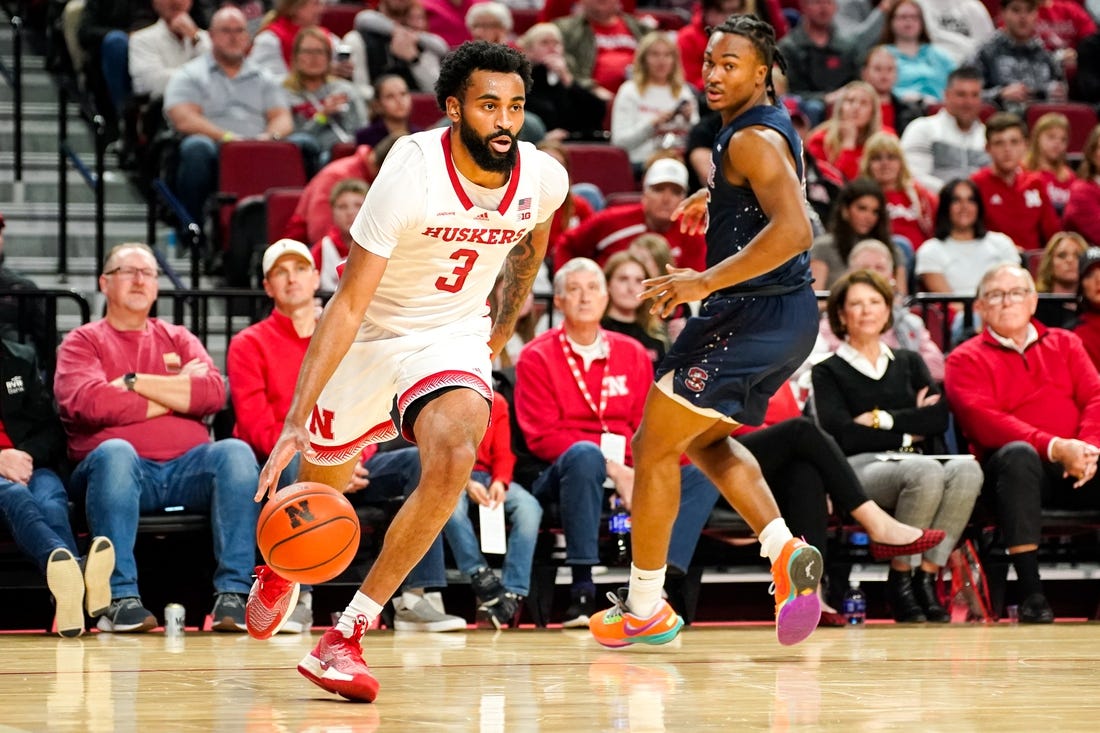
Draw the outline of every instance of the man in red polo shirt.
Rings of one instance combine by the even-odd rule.
[[[989,230],[1002,232],[1009,236],[1020,250],[1040,249],[1048,239],[1060,229],[1060,221],[1048,197],[1042,180],[1037,173],[1025,171],[1021,166],[1027,147],[1026,125],[1020,117],[1011,113],[997,113],[986,122],[986,149],[991,159],[990,165],[975,172],[971,177],[981,195],[985,210],[985,224]]]

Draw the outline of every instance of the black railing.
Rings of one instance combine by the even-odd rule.
[[[107,144],[106,122],[77,87],[75,79],[64,77],[58,80],[59,103],[58,108],[58,260],[57,273],[63,281],[68,276],[68,218],[67,214],[68,198],[67,173],[70,162],[94,193],[94,212],[96,275],[100,274],[105,252],[105,203],[104,190],[105,152]],[[91,127],[94,140],[94,170],[90,170],[69,143],[68,134],[68,108],[70,101],[76,102],[82,116]]]
[[[23,176],[23,19],[26,15],[25,1],[19,0],[15,12],[9,17],[12,30],[12,41],[13,61],[10,70],[0,58],[0,75],[12,89],[13,96],[13,171],[16,190],[22,184]]]

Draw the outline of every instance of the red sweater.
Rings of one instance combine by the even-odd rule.
[[[521,351],[517,364],[514,402],[518,422],[532,453],[544,461],[553,462],[578,441],[588,441],[600,445],[601,423],[579,389],[563,352],[559,335],[563,328],[559,327],[540,334]],[[604,380],[609,380],[607,406],[603,420],[611,432],[625,436],[627,441],[626,462],[631,466],[630,441],[641,420],[645,399],[653,379],[652,364],[643,347],[634,339],[617,333],[600,330],[610,347],[607,359],[595,359],[583,375],[592,398],[598,405]],[[578,366],[583,370],[583,359],[575,355]]]
[[[1069,331],[1056,328],[1050,329],[1033,320],[1040,337],[1021,354],[998,343],[987,329],[954,349],[946,359],[945,392],[951,407],[970,443],[971,452],[981,458],[1012,441],[1027,441],[1046,461],[1049,444],[1054,437],[1075,438],[1100,445],[1100,375],[1090,359],[1080,339]]]
[[[1100,371],[1100,313],[1086,311],[1079,314],[1078,322],[1074,329],[1074,333],[1081,339],[1086,351],[1096,368]]]
[[[310,181],[303,191],[296,208],[284,231],[283,236],[305,243],[318,242],[333,225],[333,216],[329,199],[332,189],[339,181],[350,178],[358,178],[370,183],[374,177],[367,164],[371,150],[370,146],[360,145],[353,154],[336,159],[322,168]]]
[[[1063,225],[1066,230],[1080,233],[1092,246],[1100,246],[1100,184],[1095,180],[1077,179],[1071,184],[1069,200],[1064,211]]]
[[[548,245],[547,257],[553,262],[556,254],[558,244],[564,233],[586,221],[594,215],[592,207],[584,197],[570,193],[573,201],[573,214],[569,221],[564,221],[564,206],[557,209],[552,217]]]
[[[626,248],[637,236],[651,231],[646,226],[642,203],[607,208],[596,213],[575,228],[565,231],[558,241],[554,256],[554,270],[559,269],[567,261],[578,256],[592,258],[602,267],[611,255]],[[675,264],[679,267],[692,268],[701,271],[706,269],[706,244],[704,235],[687,235],[681,232],[679,222],[672,222],[665,231],[652,232],[664,236],[669,243]]]
[[[69,453],[74,460],[81,460],[102,442],[114,438],[126,439],[142,458],[157,461],[166,461],[179,457],[195,446],[210,441],[210,433],[203,419],[225,406],[225,391],[222,377],[199,340],[184,327],[149,318],[144,331],[117,331],[105,319],[80,326],[68,334],[58,349],[54,387],[60,415],[69,438]],[[109,383],[129,372],[164,376],[178,374],[181,366],[198,358],[209,366],[207,374],[191,378],[191,404],[186,414],[172,413],[151,419],[147,418],[148,399]]]
[[[1008,235],[1020,250],[1040,249],[1060,228],[1059,218],[1047,196],[1045,183],[1038,174],[1019,168],[1011,184],[996,175],[990,167],[983,167],[971,176],[981,195],[985,210],[985,223],[988,229]]]
[[[915,205],[907,192],[895,190],[885,192],[887,207],[890,219],[890,227],[893,234],[902,236],[909,240],[914,250],[918,249],[924,242],[934,236],[935,217],[939,198],[914,182],[917,200]]]
[[[250,445],[260,460],[265,460],[273,448],[282,429],[293,395],[301,364],[311,338],[297,335],[290,318],[275,310],[268,318],[244,329],[231,339],[227,355],[227,371],[230,387],[230,394],[236,418],[233,434]]]
[[[512,480],[516,458],[511,447],[511,433],[509,419],[509,408],[506,399],[498,393],[494,393],[489,426],[478,448],[474,470],[488,472],[494,481],[501,481],[507,489]]]

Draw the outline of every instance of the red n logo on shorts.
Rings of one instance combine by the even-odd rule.
[[[332,424],[334,417],[334,413],[329,410],[322,410],[315,405],[312,412],[310,427],[310,432],[320,435],[323,439],[332,440],[333,438]]]

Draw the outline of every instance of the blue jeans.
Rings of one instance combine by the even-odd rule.
[[[502,583],[506,591],[526,597],[529,592],[531,567],[542,516],[542,509],[538,501],[520,485],[512,482],[505,495],[504,508],[506,518],[511,524],[503,567]],[[478,539],[469,515],[469,497],[464,491],[459,500],[456,509],[444,527],[444,533],[460,571],[470,577],[479,569],[488,567],[488,563],[481,552]],[[492,477],[487,472],[475,471],[471,478],[488,487]]]
[[[543,504],[558,503],[566,542],[566,565],[599,565],[598,546],[602,508],[605,502],[603,483],[606,477],[605,459],[595,443],[582,441],[573,445],[536,479],[532,492]],[[689,566],[701,532],[719,495],[713,484],[693,464],[681,467],[681,499],[677,517],[673,527],[667,561],[676,568],[685,569]]]
[[[216,592],[248,593],[252,583],[252,573],[256,558],[255,529],[261,505],[253,501],[258,481],[258,468],[254,454],[248,445],[236,438],[198,445],[177,458],[161,462],[141,458],[129,442],[122,439],[111,439],[102,443],[79,463],[71,480],[71,493],[85,498],[87,518],[92,535],[107,536],[115,546],[116,564],[111,579],[112,598],[139,596],[134,548],[140,515],[172,506],[183,506],[192,511],[210,514],[216,567],[213,583]]]
[[[407,498],[420,482],[421,468],[418,448],[411,447],[377,453],[366,462],[369,484],[361,493],[363,500],[368,501],[389,498]],[[426,554],[406,577],[403,587],[413,589],[446,586],[446,578],[442,537],[438,535]],[[353,494],[348,496],[354,503],[358,494]]]
[[[129,35],[124,31],[116,29],[108,32],[101,42],[100,51],[101,68],[112,103],[117,112],[122,112],[132,93],[131,78],[128,66]]]
[[[68,497],[63,483],[56,473],[49,469],[35,469],[28,483],[24,484],[0,479],[0,519],[5,520],[17,546],[45,572],[48,558],[51,552],[60,547],[68,548],[75,558],[79,556],[76,542],[70,525]]]

